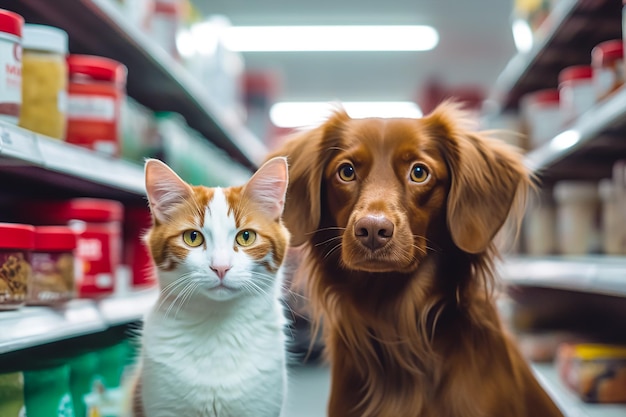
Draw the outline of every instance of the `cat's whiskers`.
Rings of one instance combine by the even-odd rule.
[[[192,279],[192,280],[187,281],[185,287],[177,294],[175,298],[169,306],[165,314],[165,319],[167,319],[169,315],[169,314],[176,304],[179,299],[183,296],[189,288],[191,286],[197,282],[199,280],[195,279],[197,280]]]
[[[174,316],[175,319],[177,319],[179,313],[185,303],[189,301],[200,285],[202,285],[202,280],[198,279],[199,280],[192,281],[192,285],[187,286],[188,289],[186,293],[181,300],[179,304],[179,306]]]
[[[176,279],[162,289],[160,290],[161,296],[159,297],[160,301],[155,310],[160,310],[163,305],[168,298],[173,294],[176,289],[186,282],[186,279],[193,275],[195,272],[190,272],[181,275]]]

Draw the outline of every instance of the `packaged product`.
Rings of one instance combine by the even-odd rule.
[[[598,242],[597,212],[599,205],[598,190],[596,182],[580,181],[558,181],[554,187],[554,198],[557,203],[557,239],[559,252],[564,255],[582,255],[591,253],[597,250]]]
[[[22,64],[21,60],[22,52],[22,31],[24,23],[24,19],[18,14],[0,8],[0,119],[17,125],[19,119],[22,100]]]
[[[593,80],[593,68],[589,65],[568,66],[559,73],[559,92],[561,113],[561,117],[563,125],[568,125],[576,121],[583,113],[592,108],[596,101],[596,95]]]
[[[66,32],[57,28],[43,25],[25,24],[23,33],[22,81],[22,104],[19,125],[32,131],[57,139],[64,139],[66,132],[67,88],[68,80],[66,57],[68,50],[68,36]]]
[[[22,372],[13,372],[9,373],[0,374],[0,416],[5,417],[25,417],[24,392],[24,378]]]
[[[126,82],[127,70],[124,65],[116,61],[103,57],[83,55],[70,55],[67,60],[69,74],[68,103],[68,120],[66,140],[71,143],[89,148],[107,155],[116,157],[120,155],[121,139],[121,108],[126,95]]]
[[[602,100],[610,95],[618,89],[624,82],[624,54],[623,41],[620,39],[603,42],[594,47],[591,54],[592,58],[593,76],[593,82],[597,100]]]
[[[20,224],[4,223],[0,223],[0,310],[13,309],[19,308],[25,303],[28,293],[32,270],[31,261],[32,251],[34,247],[35,230],[33,226]]]
[[[44,367],[37,369],[31,369],[23,371],[24,377],[24,394],[26,409],[26,415],[29,417],[74,417],[74,412],[70,389],[70,368],[66,365],[56,365],[58,366]]]
[[[75,261],[74,252],[77,246],[77,235],[71,228],[63,226],[40,226],[35,228],[35,244],[32,256],[32,276],[27,303],[37,305],[50,305],[69,300],[75,297]]]
[[[84,198],[79,198],[66,201],[49,201],[29,202],[21,206],[19,215],[24,216],[37,225],[67,225],[77,234],[77,245],[75,256],[80,266],[76,274],[77,282],[77,289],[80,297],[95,297],[110,294],[115,290],[116,272],[122,256],[122,226],[124,207],[120,202],[111,200]]]
[[[572,390],[584,401],[598,403],[626,403],[626,346],[597,344],[564,344],[559,349],[557,357],[557,368],[560,376],[565,384]]]

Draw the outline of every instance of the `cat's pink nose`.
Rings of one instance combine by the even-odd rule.
[[[220,279],[224,279],[225,275],[231,268],[231,266],[221,265],[212,265],[211,264],[210,269],[216,273]]]

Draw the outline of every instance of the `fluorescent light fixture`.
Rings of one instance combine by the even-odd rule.
[[[528,22],[522,19],[515,19],[512,25],[512,30],[513,34],[514,42],[518,51],[523,53],[527,52],[531,50],[533,45],[533,34]]]
[[[550,143],[550,148],[556,151],[563,151],[572,147],[578,143],[581,137],[580,133],[576,130],[566,130],[553,138]]]
[[[342,102],[338,104],[326,102],[280,102],[273,105],[270,111],[270,118],[273,124],[279,127],[288,128],[311,126],[317,125],[325,120],[332,112],[340,106],[344,108],[349,115],[353,118],[380,117],[413,118],[417,118],[422,117],[423,113],[417,104],[413,102]]]
[[[234,51],[247,52],[306,51],[424,51],[433,49],[439,42],[438,32],[430,26],[412,25],[382,26],[358,26],[233,26],[227,29],[223,36],[226,47]]]

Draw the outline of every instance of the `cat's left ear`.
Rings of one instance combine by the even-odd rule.
[[[284,208],[286,192],[288,184],[288,168],[287,159],[283,157],[276,157],[269,160],[259,168],[245,186],[244,191],[244,195],[255,203],[258,208],[274,219],[278,219],[282,214]]]
[[[185,182],[170,168],[164,163],[155,159],[147,159],[145,166],[145,182],[147,195],[152,213],[157,220],[161,222],[165,222],[169,219],[174,208],[183,201],[191,197],[193,192],[191,186]]]

